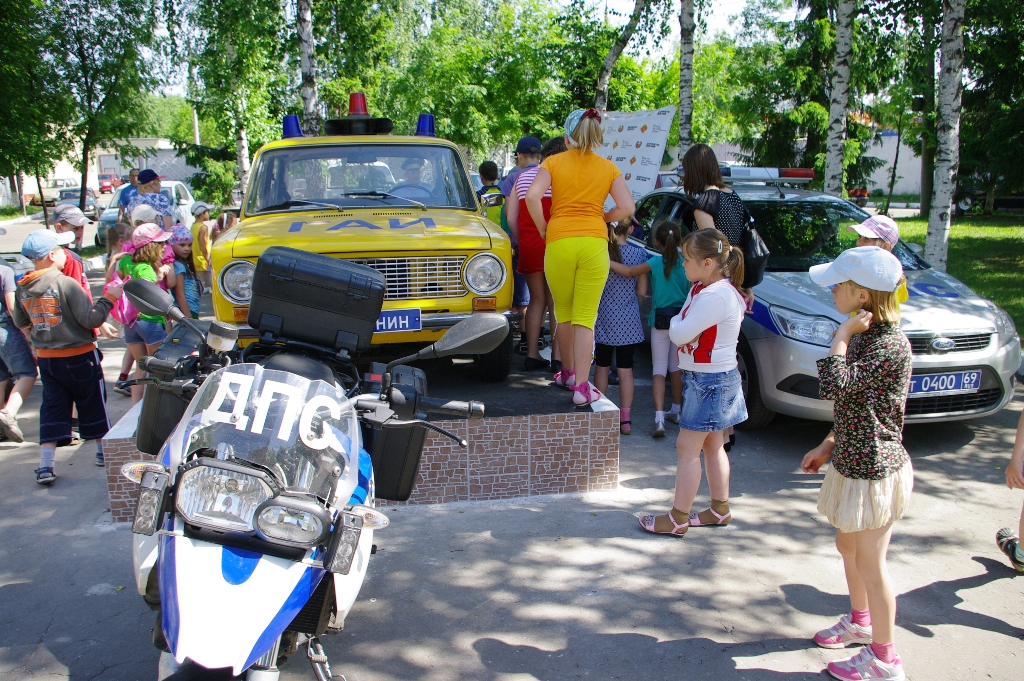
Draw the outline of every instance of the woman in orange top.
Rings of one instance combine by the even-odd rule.
[[[607,223],[613,223],[634,214],[635,203],[620,172],[613,163],[597,155],[594,151],[604,145],[600,112],[594,109],[572,111],[565,123],[565,136],[569,151],[546,158],[526,194],[525,204],[541,236],[546,242],[544,269],[553,299],[559,329],[556,339],[564,366],[555,376],[556,385],[574,390],[573,401],[579,407],[584,407],[601,398],[602,394],[585,378],[589,376],[597,311],[609,270]],[[542,199],[549,188],[551,192],[550,220],[545,219]],[[604,203],[610,193],[616,205],[611,211],[604,211]],[[576,376],[584,377],[578,386]]]

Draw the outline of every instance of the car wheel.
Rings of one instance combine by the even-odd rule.
[[[100,238],[98,233],[94,235],[94,245],[98,247],[102,247],[103,244],[101,243]]]
[[[964,196],[957,202],[956,206],[961,213],[968,213],[972,208],[974,204],[973,199],[969,196]]]
[[[756,364],[752,352],[746,339],[741,335],[739,339],[738,350],[738,367],[741,377],[741,383],[745,399],[748,416],[747,420],[736,426],[739,430],[755,430],[764,428],[769,425],[774,418],[776,413],[765,406],[762,400]]]
[[[475,356],[475,364],[480,378],[486,382],[500,382],[505,380],[511,370],[514,352],[512,331],[510,326],[508,334],[498,347],[486,354]]]

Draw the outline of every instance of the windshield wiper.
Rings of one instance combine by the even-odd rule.
[[[326,208],[337,210],[344,210],[339,206],[334,204],[309,200],[299,199],[292,199],[281,203],[266,207],[257,212],[260,213],[296,207],[303,206],[308,206]]]
[[[382,198],[393,198],[409,202],[419,207],[425,211],[429,208],[424,204],[408,198],[381,191],[366,191],[364,192],[347,192],[342,195],[346,197],[353,196],[360,196]]]

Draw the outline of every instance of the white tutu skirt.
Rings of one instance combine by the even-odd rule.
[[[902,517],[909,505],[913,484],[913,469],[909,458],[904,466],[889,476],[879,480],[870,480],[847,478],[830,466],[826,474],[819,494],[818,509],[838,531],[847,533],[880,528]]]

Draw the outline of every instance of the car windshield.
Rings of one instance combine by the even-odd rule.
[[[187,453],[245,460],[266,469],[289,491],[311,494],[330,501],[337,484],[357,474],[358,446],[358,420],[349,400],[336,387],[321,380],[312,381],[287,372],[264,369],[256,364],[246,363],[232,366],[211,374],[190,403],[183,422],[189,424],[182,437],[187,444]]]
[[[312,207],[355,207],[408,206],[447,207],[476,209],[474,193],[460,156],[452,148],[438,144],[349,144],[288,147],[264,152],[258,160],[245,211],[250,215],[262,212],[308,209]]]
[[[871,215],[846,202],[832,201],[751,201],[744,201],[755,222],[756,228],[770,250],[767,266],[768,271],[806,271],[813,265],[831,262],[844,250],[855,246],[857,235],[847,231],[847,226],[859,224]],[[905,271],[925,269],[929,266],[901,240],[892,251],[902,264]]]

